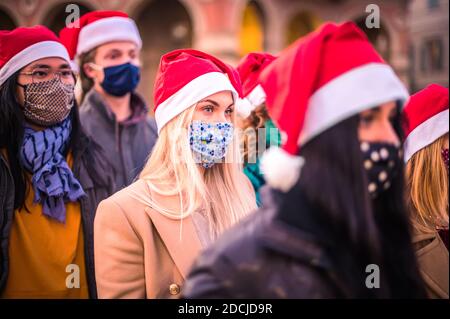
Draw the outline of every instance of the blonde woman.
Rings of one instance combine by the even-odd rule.
[[[412,96],[404,112],[406,137],[405,144],[405,153],[407,185],[407,200],[410,209],[415,235],[413,239],[421,270],[430,297],[439,298],[449,298],[449,292],[448,214],[448,173],[449,121],[448,89],[434,84]]]
[[[177,50],[162,56],[155,85],[155,118],[158,126],[159,138],[147,163],[136,182],[101,203],[98,208],[95,223],[95,251],[97,287],[100,298],[160,298],[177,297],[181,291],[184,279],[193,261],[201,250],[225,230],[256,208],[255,196],[251,184],[242,172],[238,141],[233,135],[234,107],[240,88],[239,78],[233,69],[216,58],[196,50]]]

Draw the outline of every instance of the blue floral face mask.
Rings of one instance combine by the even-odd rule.
[[[226,155],[228,145],[229,145],[233,138],[233,133],[234,129],[232,124],[227,122],[214,122],[210,123],[195,120],[191,123],[189,131],[189,138],[190,146],[194,154],[194,160],[205,168],[210,168],[216,163],[221,161]]]

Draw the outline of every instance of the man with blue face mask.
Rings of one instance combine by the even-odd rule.
[[[74,22],[80,27],[67,26],[60,33],[61,41],[65,44],[72,58],[76,58],[80,71],[82,91],[82,101],[80,111],[81,122],[87,133],[98,143],[102,146],[113,161],[115,172],[114,187],[118,190],[130,184],[141,170],[157,138],[156,122],[148,116],[148,108],[143,100],[135,91],[140,79],[140,64],[139,55],[142,44],[141,37],[134,21],[124,13],[115,11],[93,11],[82,16],[79,20]]]

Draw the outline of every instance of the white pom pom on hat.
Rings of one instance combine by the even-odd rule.
[[[281,148],[277,147],[271,147],[265,151],[264,155],[261,160],[261,169],[267,183],[272,187],[287,193],[295,184],[300,176],[301,169],[304,163],[304,159],[299,156],[295,156],[288,153]]]

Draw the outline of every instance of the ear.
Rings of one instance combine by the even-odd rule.
[[[88,77],[93,80],[94,80],[97,75],[97,70],[94,69],[90,64],[91,63],[86,63],[82,65],[83,69],[83,70],[87,77]]]

